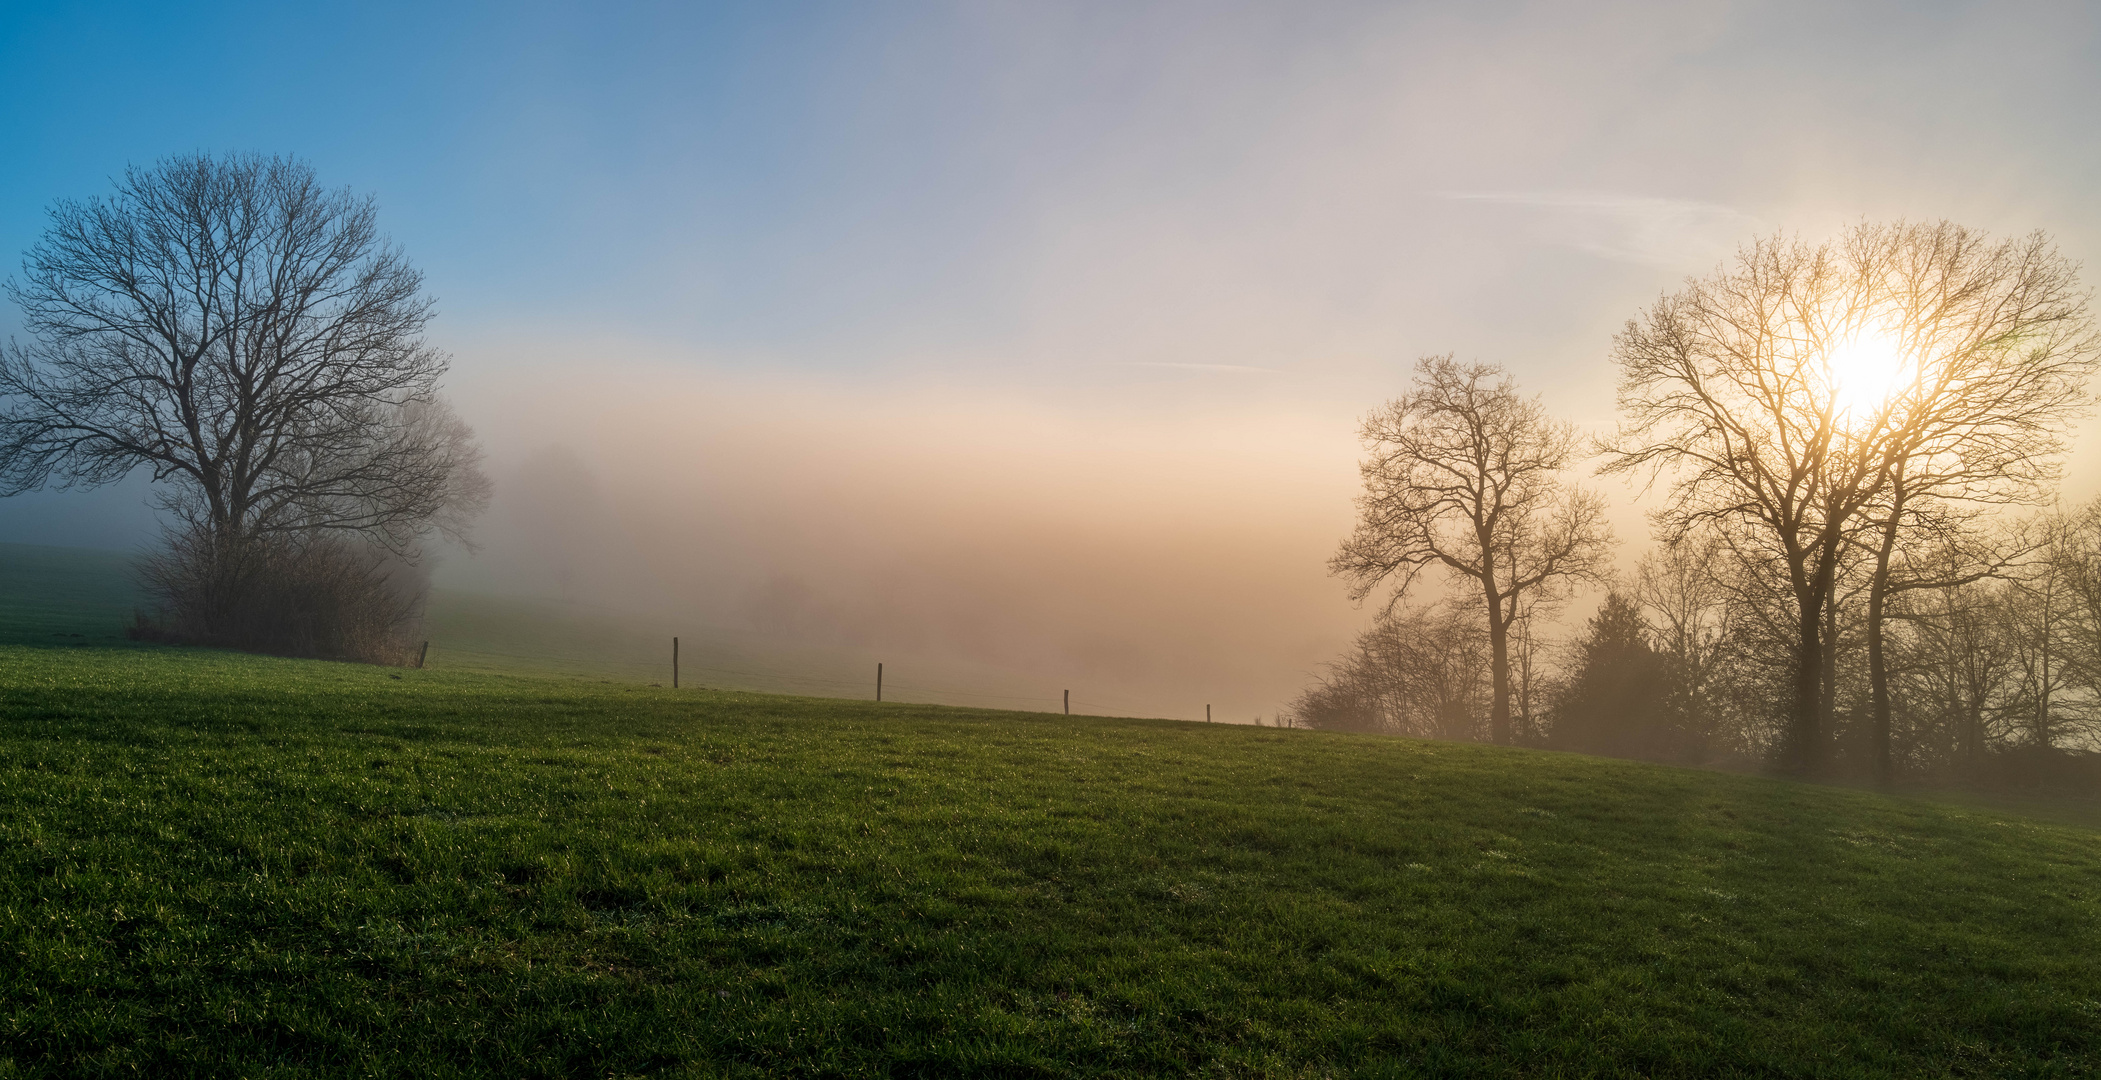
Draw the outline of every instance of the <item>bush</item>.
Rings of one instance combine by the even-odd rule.
[[[1464,608],[1441,606],[1433,608],[1397,609],[1382,613],[1372,628],[1360,635],[1354,646],[1290,706],[1287,713],[1295,726],[1328,730],[1382,732],[1459,740],[1480,739],[1484,734],[1489,693],[1486,633]]]
[[[1615,757],[1699,763],[1704,755],[1704,741],[1696,737],[1679,707],[1682,688],[1668,655],[1653,648],[1638,605],[1626,596],[1613,591],[1573,646],[1573,670],[1553,696],[1549,742],[1554,748]]]
[[[140,616],[130,633],[134,638],[230,648],[281,655],[406,666],[415,656],[409,640],[421,617],[428,576],[420,568],[362,541],[323,533],[274,535],[227,540],[195,528],[169,533],[163,549],[144,558],[139,567],[140,579],[157,610]]]

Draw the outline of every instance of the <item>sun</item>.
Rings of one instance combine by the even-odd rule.
[[[1863,330],[1844,340],[1827,354],[1826,369],[1835,414],[1855,420],[1869,419],[1880,413],[1885,403],[1897,393],[1911,376],[1912,363],[1896,336],[1877,328]]]

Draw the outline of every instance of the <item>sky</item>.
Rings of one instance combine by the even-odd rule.
[[[1414,359],[1437,352],[1503,365],[1558,415],[1596,432],[1614,422],[1611,334],[1644,306],[1756,236],[1782,229],[1815,240],[1858,220],[1947,219],[2003,235],[2040,229],[2101,275],[2101,10],[2087,3],[1125,4],[7,5],[0,21],[0,272],[35,240],[52,200],[103,194],[125,167],[188,151],[288,153],[380,203],[382,225],[426,274],[457,405],[483,434],[499,489],[476,555],[447,554],[438,585],[642,608],[799,641],[999,669],[1012,687],[1091,680],[1126,708],[1169,716],[1272,714],[1370,619],[1323,566],[1351,522],[1360,417],[1404,388]],[[38,493],[0,502],[0,540],[127,548],[151,536],[140,484],[96,492]],[[1644,496],[1620,481],[1578,476],[1610,497],[1625,562],[1647,543]],[[2081,439],[2067,467],[2069,498],[2101,490],[2101,453]]]

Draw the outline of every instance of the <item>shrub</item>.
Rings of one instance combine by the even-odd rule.
[[[139,566],[140,577],[156,611],[141,614],[130,635],[136,638],[222,647],[281,655],[405,665],[415,658],[408,638],[420,622],[428,573],[382,549],[357,539],[323,533],[294,533],[227,539],[193,528],[170,533],[162,549],[143,558]]]

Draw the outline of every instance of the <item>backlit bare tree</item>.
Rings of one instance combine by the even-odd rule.
[[[1358,637],[1352,649],[1330,667],[1317,684],[1301,694],[1288,711],[1295,727],[1378,732],[1457,740],[1479,739],[1487,680],[1483,676],[1485,636],[1477,620],[1462,608],[1448,604],[1422,608],[1397,608],[1382,612],[1373,626]]]
[[[1876,768],[1885,783],[1892,775],[1890,688],[1883,636],[1889,599],[1905,591],[1940,588],[1997,573],[2024,552],[1981,543],[1985,534],[1969,526],[1986,505],[2043,500],[2053,488],[2065,429],[2093,403],[2087,388],[2101,355],[2076,269],[2041,233],[1999,242],[1946,221],[1932,225],[1860,226],[1846,237],[1857,264],[1871,269],[1875,326],[1889,369],[1887,431],[1865,434],[1884,456],[1885,490],[1869,508],[1872,564],[1865,622]],[[1933,552],[1927,567],[1915,566],[1907,553]]]
[[[1710,535],[1696,540],[1689,537],[1661,547],[1642,558],[1634,573],[1632,598],[1640,604],[1660,652],[1669,658],[1674,677],[1673,688],[1682,701],[1675,703],[1689,736],[1699,741],[1695,761],[1702,761],[1715,750],[1718,703],[1714,701],[1716,674],[1725,650],[1732,644],[1734,613],[1726,586],[1717,578],[1717,568],[1729,558],[1725,544]]]
[[[1895,629],[1889,677],[1898,690],[1891,698],[1909,715],[1903,748],[1917,768],[1938,764],[1975,776],[1991,743],[2003,737],[2016,641],[2011,633],[2014,584],[1971,574],[1975,556],[1957,549],[1937,555],[1930,551],[1909,554],[1919,580],[1938,580],[1940,585],[1892,593],[1890,613]]]
[[[1841,569],[1862,563],[1870,694],[1877,765],[1888,776],[1889,685],[1882,638],[1890,600],[1897,592],[1959,583],[1906,571],[1906,549],[1933,550],[1942,571],[1975,506],[2035,498],[2053,475],[2062,428],[2088,401],[2084,386],[2096,367],[2097,343],[2074,269],[2040,234],[2005,242],[1942,223],[1855,226],[1833,243],[1813,246],[1783,237],[1761,238],[1740,253],[1734,265],[1662,299],[1614,340],[1627,422],[1609,448],[1608,471],[1668,471],[1675,481],[1662,523],[1673,537],[1711,520],[1746,527],[1778,557],[1793,595],[1795,650],[1790,765],[1809,771],[1821,769],[1831,733]],[[1994,572],[1995,559],[1981,552],[1966,575]]]
[[[1605,444],[1607,472],[1667,471],[1674,481],[1667,506],[1658,515],[1667,540],[1679,540],[1707,522],[1748,529],[1746,540],[1771,548],[1791,595],[1794,656],[1789,765],[1802,772],[1822,770],[1831,726],[1830,628],[1840,567],[1860,511],[1882,491],[1887,461],[1855,434],[1885,429],[1889,402],[1872,400],[1843,404],[1833,385],[1833,357],[1874,326],[1873,279],[1879,267],[1861,265],[1854,249],[1774,238],[1759,239],[1740,253],[1735,264],[1663,298],[1615,337],[1614,353],[1621,370],[1620,403],[1626,419],[1617,435]]]
[[[1511,742],[1511,634],[1519,619],[1540,614],[1576,582],[1599,577],[1612,544],[1599,498],[1563,482],[1578,442],[1573,427],[1549,418],[1538,400],[1523,398],[1498,366],[1458,364],[1449,354],[1420,360],[1413,390],[1367,418],[1361,434],[1372,455],[1360,466],[1365,485],[1358,526],[1330,563],[1331,570],[1350,582],[1352,598],[1361,600],[1389,583],[1396,603],[1413,588],[1425,570],[1442,569],[1475,595],[1490,645],[1490,738],[1499,743]]]

